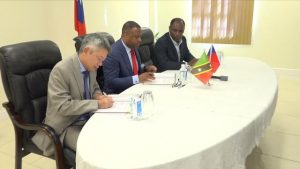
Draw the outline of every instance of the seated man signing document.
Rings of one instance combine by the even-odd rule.
[[[115,42],[112,46],[111,52],[107,58],[103,63],[104,81],[104,92],[111,94],[118,94],[122,92],[135,84],[140,83],[154,79],[154,73],[158,69],[153,65],[149,65],[142,67],[141,60],[138,52],[136,48],[140,45],[141,41],[141,27],[136,22],[132,21],[127,21],[122,28],[122,32],[121,39]]]
[[[106,57],[110,48],[109,43],[98,34],[94,33],[86,36],[83,41],[78,54],[76,54],[57,63],[51,72],[48,84],[47,109],[46,115],[44,123],[52,127],[56,132],[58,134],[63,145],[68,147],[75,151],[76,151],[77,138],[83,126],[92,114],[92,113],[98,109],[103,109],[112,107],[113,103],[112,98],[107,96],[103,96],[96,79],[96,71]],[[52,145],[49,137],[40,131],[38,131],[32,139],[39,149],[41,149],[46,156],[50,156],[54,154],[54,145]]]

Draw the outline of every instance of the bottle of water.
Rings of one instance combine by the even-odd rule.
[[[187,83],[191,82],[192,78],[192,73],[191,75],[192,67],[186,62],[185,61],[185,66],[187,70],[187,72],[186,83]]]
[[[131,111],[131,115],[132,119],[138,120],[143,118],[142,102],[142,100],[140,96],[141,95],[134,95],[131,99],[130,105]]]
[[[179,78],[182,84],[182,85],[186,85],[187,79],[187,69],[185,64],[181,64],[181,67],[179,71]]]

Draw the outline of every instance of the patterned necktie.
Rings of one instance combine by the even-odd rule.
[[[137,60],[134,48],[132,48],[130,52],[131,54],[132,63],[133,71],[134,75],[138,75],[138,69]]]

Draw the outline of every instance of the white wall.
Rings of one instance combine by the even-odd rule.
[[[49,33],[50,31],[47,26],[47,20],[44,18],[47,18],[47,8],[42,1],[0,1],[0,18],[1,22],[0,31],[0,46],[27,41],[43,39],[49,38]],[[0,89],[0,118],[3,111],[2,103],[7,100],[2,86],[2,80],[1,78]]]
[[[42,39],[48,37],[49,31],[47,27],[46,21],[47,15],[47,8],[42,1],[32,1],[0,1],[0,16],[1,20],[0,33],[1,40],[0,42],[0,46],[13,43],[18,43],[24,41]]]

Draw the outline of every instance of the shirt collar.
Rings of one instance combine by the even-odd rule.
[[[177,46],[181,45],[182,41],[182,40],[181,38],[178,44],[175,40],[174,41],[170,34],[170,33],[169,31],[169,36],[174,45],[178,45]]]
[[[79,58],[79,57],[78,55],[78,61],[80,66],[80,70],[82,74],[84,72],[87,71],[86,69],[81,62]]]
[[[131,49],[132,48],[130,48],[126,45],[122,39],[121,40],[121,41],[126,50],[127,53],[130,53]]]

